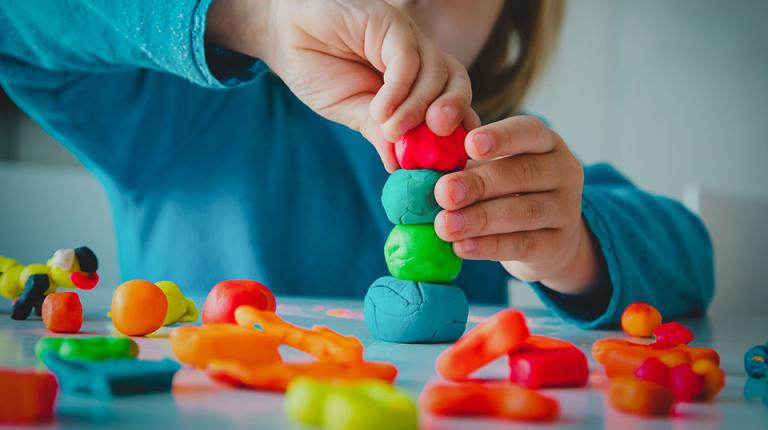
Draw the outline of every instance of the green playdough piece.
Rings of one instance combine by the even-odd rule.
[[[443,174],[439,172],[430,170],[411,170],[399,169],[390,176],[384,186],[382,192],[381,201],[389,220],[394,224],[416,224],[433,223],[441,207],[436,203],[434,195],[434,188],[437,181]]]
[[[134,358],[138,356],[138,345],[131,338],[101,336],[95,337],[45,337],[40,339],[35,346],[35,353],[38,359],[41,359],[45,352],[50,351],[58,355],[60,358],[70,360],[99,360],[129,358]]]
[[[321,428],[325,430],[355,430],[359,429],[374,430],[414,430],[418,428],[418,413],[414,401],[406,394],[391,385],[381,381],[327,381],[306,377],[298,377],[289,384],[285,394],[284,407],[286,415],[293,420],[302,424]]]
[[[433,224],[421,224],[405,225],[401,224],[395,226],[391,232],[385,244],[384,251],[386,263],[391,274],[396,278],[418,282],[441,283],[450,283],[456,278],[461,268],[462,260],[454,254],[451,243],[443,241],[436,235]]]

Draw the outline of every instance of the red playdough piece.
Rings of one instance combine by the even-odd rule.
[[[512,309],[508,309],[497,313],[470,331],[462,337],[453,345],[440,354],[436,362],[437,371],[445,378],[450,380],[459,381],[466,379],[471,373],[494,360],[521,347],[530,334],[524,316],[521,312]]]
[[[53,409],[58,387],[55,377],[49,373],[39,373],[34,371],[10,369],[0,369],[0,424],[41,424],[53,420]]]
[[[634,371],[634,376],[639,379],[645,380],[651,382],[664,386],[669,386],[669,367],[656,357],[652,357],[645,360],[641,366]]]
[[[703,396],[705,388],[705,382],[703,377],[693,371],[691,364],[681,364],[670,369],[669,376],[669,385],[677,401],[682,402],[690,402],[698,399]]]
[[[586,356],[579,348],[572,344],[562,340],[540,336],[530,336],[518,350],[509,353],[510,381],[533,389],[547,387],[582,387],[586,385],[589,377],[589,370]]]
[[[464,144],[467,133],[463,126],[458,126],[449,136],[439,136],[435,134],[427,127],[426,122],[408,131],[395,143],[395,152],[398,162],[403,169],[411,170],[426,169],[447,172],[462,170],[466,165],[468,158]]]
[[[694,338],[693,333],[686,327],[676,322],[671,322],[660,325],[653,330],[653,334],[655,337],[657,343],[664,343],[676,345],[684,344],[685,345],[689,344]]]
[[[43,303],[42,310],[42,319],[47,329],[53,332],[62,333],[75,333],[80,331],[83,321],[83,307],[76,292],[57,292],[47,295]]]
[[[277,309],[274,295],[267,287],[258,282],[250,280],[227,280],[219,283],[211,290],[204,304],[202,314],[202,320],[204,324],[219,323],[225,323],[236,324],[234,313],[236,308],[243,305],[253,306],[258,309],[273,312]]]
[[[428,386],[423,390],[419,400],[422,409],[426,410],[436,415],[447,416],[476,416],[529,421],[546,421],[556,419],[559,414],[559,403],[554,399],[520,386],[504,384],[505,385],[472,383],[465,383],[460,385],[444,384],[433,384]]]

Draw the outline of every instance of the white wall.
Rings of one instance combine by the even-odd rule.
[[[621,0],[571,0],[568,7],[561,47],[547,75],[529,99],[529,109],[544,114],[583,160],[588,162],[606,160],[615,164],[641,186],[652,191],[679,197],[685,184],[695,182],[734,194],[768,198],[768,20],[768,2],[761,0]]]

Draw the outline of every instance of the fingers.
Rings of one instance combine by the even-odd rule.
[[[562,176],[557,171],[560,161],[558,156],[533,154],[505,158],[442,176],[436,185],[434,192],[437,203],[443,208],[449,210],[457,210],[479,202],[498,197],[523,193],[543,192],[555,189],[562,182]]]
[[[394,142],[408,130],[423,122],[427,109],[438,96],[444,92],[449,76],[449,68],[444,58],[430,42],[425,40],[420,44],[421,68],[408,97],[396,108],[394,112],[381,126],[382,135],[387,139]]]
[[[410,21],[394,19],[390,24],[383,37],[381,48],[381,65],[373,63],[383,74],[383,84],[371,102],[369,109],[371,117],[381,124],[391,117],[395,110],[409,95],[420,70],[421,62],[417,37]],[[376,45],[369,46],[377,38],[366,37],[365,53],[376,51]],[[369,59],[376,56],[366,54]]]
[[[388,141],[382,136],[377,122],[376,122],[371,118],[369,118],[360,130],[361,134],[373,145],[380,157],[387,172],[392,173],[399,168],[394,151],[394,147],[392,143]]]
[[[447,61],[449,72],[448,81],[442,94],[431,104],[427,110],[425,120],[429,128],[437,135],[444,136],[451,134],[467,115],[471,108],[472,92],[469,77],[464,67],[452,58],[448,58]],[[478,116],[473,111],[474,117]]]
[[[546,229],[542,230],[508,233],[467,239],[453,243],[453,250],[459,257],[469,260],[518,261],[525,262],[534,262],[547,259],[552,255],[556,255],[558,251],[558,244],[563,242],[561,237],[568,233],[563,229]]]
[[[434,224],[435,230],[439,237],[446,241],[454,242],[473,237],[493,235],[511,232],[526,231],[563,227],[560,223],[564,218],[560,216],[565,210],[557,206],[561,199],[555,198],[554,192],[505,197],[486,201],[468,207],[458,211],[441,211],[436,218]]]
[[[550,130],[542,121],[530,116],[517,116],[509,118],[484,126],[475,129],[468,134],[466,141],[466,150],[471,158],[477,160],[484,160],[507,156],[511,156],[528,153],[541,154],[553,151],[560,140],[558,135]]]

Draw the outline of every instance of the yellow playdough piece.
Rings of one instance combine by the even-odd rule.
[[[195,303],[190,299],[184,296],[183,293],[176,283],[169,281],[160,281],[155,284],[162,290],[166,297],[168,302],[168,310],[163,325],[166,326],[179,322],[194,322],[198,319],[199,313]]]

